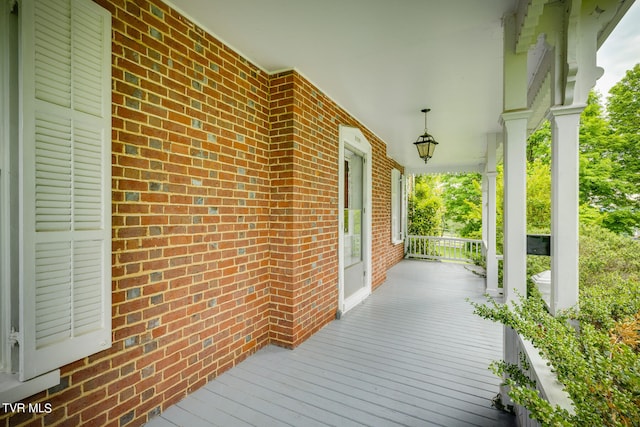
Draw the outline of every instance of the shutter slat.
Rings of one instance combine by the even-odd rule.
[[[73,80],[75,109],[100,118],[104,114],[101,97],[95,95],[100,94],[101,81],[104,72],[100,65],[100,56],[94,46],[102,44],[104,35],[102,20],[92,14],[80,10],[73,15],[74,55],[74,73]]]
[[[38,23],[35,32],[35,82],[36,98],[60,106],[67,107],[71,105],[71,32],[70,17],[71,13],[69,1],[48,0],[36,2],[36,19]]]
[[[82,241],[76,243],[75,252],[76,266],[74,278],[75,283],[74,304],[74,327],[79,329],[75,333],[80,333],[87,327],[96,328],[100,323],[101,318],[99,309],[102,296],[99,286],[94,285],[101,282],[102,271],[94,267],[102,258],[102,245],[100,241]]]
[[[71,303],[71,292],[72,254],[70,242],[59,242],[41,243],[36,246],[35,282],[36,290],[36,320],[35,324],[36,338],[36,348],[40,348],[48,343],[57,341],[62,336],[69,336],[71,332],[71,317],[70,313]]]
[[[76,229],[101,229],[103,216],[99,201],[104,196],[95,188],[102,188],[103,171],[101,166],[102,140],[101,133],[82,125],[77,125],[74,132],[76,136],[74,156],[74,188],[75,202],[73,208],[74,221]]]
[[[71,119],[40,112],[36,117],[36,162],[35,166],[36,188],[35,202],[36,210],[36,231],[70,230],[72,217],[72,191],[71,162],[72,151],[69,143],[72,133]]]

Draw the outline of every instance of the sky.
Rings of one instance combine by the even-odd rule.
[[[605,70],[603,75],[597,82],[595,88],[606,98],[610,88],[623,78],[627,70],[631,69],[638,63],[640,63],[640,0],[636,0],[616,27],[598,51],[597,56],[597,64]]]

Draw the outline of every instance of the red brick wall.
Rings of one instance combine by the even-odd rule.
[[[336,316],[338,295],[336,283],[338,279],[338,145],[340,124],[360,128],[372,146],[373,162],[373,246],[372,250],[373,262],[372,285],[374,289],[385,281],[387,269],[403,258],[404,245],[391,245],[391,170],[403,168],[387,156],[385,144],[294,70],[273,75],[271,81],[272,141],[272,256],[272,339],[278,344],[291,347],[298,344]]]
[[[337,177],[338,155],[338,128],[335,105],[295,72],[286,72],[272,76],[271,85],[272,123],[272,200],[273,206],[272,251],[272,317],[273,321],[272,338],[278,344],[290,347],[298,344],[335,317],[337,309],[337,277],[338,186]]]
[[[386,156],[385,144],[295,71],[269,76],[159,1],[96,0],[113,15],[113,182],[113,348],[61,368],[61,385],[26,400],[52,403],[53,413],[42,416],[0,414],[0,425],[139,425],[270,342],[293,348],[336,316],[337,307],[338,125],[358,126],[373,145],[373,286],[378,287],[386,278],[386,269],[402,258],[402,245],[390,245],[390,169],[400,166]]]
[[[373,272],[372,285],[374,289],[386,280],[386,271],[401,260],[404,255],[404,244],[392,245],[391,240],[391,172],[394,168],[404,172],[403,167],[393,160],[387,157],[385,147],[380,144],[373,144],[373,207],[373,241],[372,256]],[[375,136],[364,130],[364,134],[370,141],[374,140]]]

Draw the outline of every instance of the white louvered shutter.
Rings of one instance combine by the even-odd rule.
[[[21,194],[20,325],[22,336],[20,347],[20,376],[23,381],[110,347],[111,343],[111,26],[110,13],[89,0],[23,0],[21,11],[22,61],[22,121],[20,148],[21,172]]]
[[[397,242],[400,237],[401,230],[400,229],[400,193],[399,195],[400,187],[400,172],[396,169],[392,169],[391,174],[391,228],[392,242]]]
[[[401,175],[400,178],[400,231],[400,239],[405,240],[407,229],[406,231],[407,207],[407,194],[406,190],[407,184],[405,175]]]

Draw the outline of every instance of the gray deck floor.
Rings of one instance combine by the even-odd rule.
[[[350,426],[514,426],[514,418],[491,407],[491,400],[498,392],[499,380],[487,368],[491,361],[502,358],[502,327],[472,315],[472,308],[465,298],[483,302],[483,280],[460,265],[419,261],[403,261],[389,270],[387,281],[368,299],[339,320],[332,322],[294,350],[268,346],[150,421],[147,427],[185,426]]]

